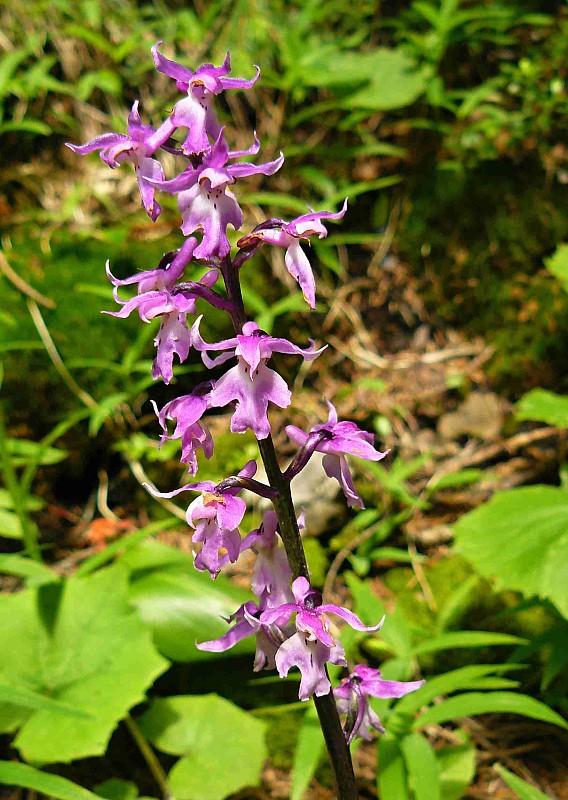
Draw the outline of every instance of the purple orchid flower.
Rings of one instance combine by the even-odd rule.
[[[321,220],[326,219],[338,220],[344,216],[347,208],[347,199],[342,208],[338,213],[328,212],[315,212],[311,210],[309,214],[303,215],[287,223],[279,219],[272,219],[256,227],[251,233],[240,239],[237,243],[238,248],[247,248],[266,243],[286,248],[285,259],[285,264],[288,271],[297,282],[302,290],[304,298],[311,308],[315,309],[315,279],[308,259],[300,245],[301,240],[308,241],[311,236],[316,235],[321,239],[326,237],[328,233]]]
[[[254,532],[256,536],[252,541],[250,547],[257,556],[254,566],[251,586],[254,593],[259,599],[262,609],[274,608],[293,601],[293,597],[290,586],[291,578],[291,572],[285,550],[279,546],[279,537],[277,533],[278,520],[274,510],[270,509],[264,512],[262,524],[259,529]]]
[[[368,741],[372,739],[369,728],[373,728],[381,733],[385,732],[378,716],[370,706],[369,697],[373,697],[386,699],[399,698],[420,688],[425,682],[424,680],[405,682],[383,680],[379,670],[363,665],[358,665],[354,670],[334,691],[339,713],[347,715],[344,730],[348,745],[358,736]]]
[[[259,619],[263,609],[254,602],[250,601],[241,606],[233,615],[227,619],[227,623],[234,623],[232,628],[224,635],[218,639],[196,644],[197,649],[208,652],[224,652],[251,635],[256,635],[256,650],[253,670],[257,672],[264,668],[269,669],[275,669],[275,657],[279,648],[286,639],[287,634],[274,625],[270,626],[263,625]]]
[[[326,437],[317,443],[314,449],[325,454],[322,460],[323,467],[328,477],[336,478],[340,484],[350,507],[364,508],[364,504],[356,491],[345,455],[347,454],[368,460],[378,461],[385,457],[390,451],[379,452],[373,445],[374,439],[373,434],[361,430],[354,422],[346,421],[338,422],[337,412],[334,406],[328,401],[329,417],[327,423],[320,424],[312,428],[309,434],[294,426],[286,426],[286,433],[293,442],[303,447],[306,443],[310,434],[321,432]]]
[[[211,64],[203,64],[195,72],[184,66],[163,56],[158,49],[160,41],[151,49],[156,69],[176,81],[177,88],[181,91],[187,93],[187,97],[177,102],[171,115],[156,132],[151,142],[155,149],[165,143],[177,128],[188,128],[188,134],[181,151],[188,156],[198,155],[210,149],[209,137],[216,138],[220,131],[220,126],[211,104],[213,97],[228,89],[249,89],[257,82],[261,70],[256,66],[257,74],[250,80],[227,77],[231,69],[229,52],[221,66],[217,67]]]
[[[160,439],[160,446],[167,440],[181,439],[182,447],[181,463],[188,464],[190,474],[194,477],[198,468],[196,452],[198,448],[202,449],[206,458],[211,458],[214,447],[212,436],[207,427],[200,421],[202,416],[209,406],[209,395],[213,382],[208,381],[198,385],[190,394],[179,397],[169,402],[159,412],[153,400],[153,405],[163,432]],[[176,424],[173,434],[168,434],[167,420],[175,420]]]
[[[321,604],[321,595],[318,591],[311,588],[308,580],[300,575],[292,584],[292,590],[296,603],[286,603],[279,607],[267,610],[260,616],[263,624],[286,623],[294,612],[296,615],[296,627],[298,631],[305,633],[329,647],[333,647],[336,643],[329,631],[329,622],[325,614],[331,613],[340,617],[357,631],[372,632],[379,630],[384,622],[384,617],[374,626],[367,626],[351,611],[333,604]]]
[[[242,212],[236,198],[228,186],[234,184],[237,178],[250,176],[254,174],[273,175],[282,165],[284,158],[282,154],[274,161],[258,165],[247,163],[227,164],[227,160],[257,153],[260,145],[255,135],[255,143],[247,150],[229,152],[221,129],[213,147],[209,148],[197,166],[191,164],[178,176],[170,180],[156,180],[152,185],[160,190],[178,195],[178,204],[182,217],[181,229],[184,235],[190,235],[200,229],[203,233],[203,240],[195,252],[195,257],[205,259],[217,258],[222,259],[231,251],[226,231],[229,224],[236,230],[242,226]]]
[[[383,623],[382,619],[376,626],[367,626],[351,611],[333,604],[322,604],[320,593],[310,587],[308,580],[304,577],[298,577],[291,586],[296,603],[286,603],[279,607],[263,611],[259,618],[262,625],[285,625],[295,612],[295,624],[297,632],[280,647],[275,658],[276,666],[281,677],[285,677],[292,666],[298,666],[302,675],[299,694],[300,700],[305,700],[314,694],[321,696],[329,693],[331,687],[325,669],[325,662],[346,665],[344,653],[340,643],[335,640],[329,632],[330,624],[325,614],[331,613],[340,617],[356,630],[368,632],[379,630]]]
[[[171,498],[185,491],[197,491],[203,493],[189,505],[186,514],[187,523],[196,530],[192,537],[193,544],[201,545],[195,554],[194,563],[195,568],[200,571],[208,570],[212,578],[216,577],[220,570],[228,561],[234,564],[242,551],[242,543],[238,529],[246,509],[245,501],[237,495],[241,488],[235,487],[222,489],[212,481],[203,481],[186,485],[169,493],[161,493],[146,484],[152,494],[159,497]],[[255,461],[249,461],[238,474],[240,478],[253,478],[257,468]]]
[[[198,240],[192,237],[185,241],[183,245],[166,266],[136,274],[125,279],[118,279],[110,271],[109,261],[106,266],[107,275],[114,287],[113,298],[123,307],[117,312],[102,312],[120,318],[127,318],[133,310],[138,309],[141,320],[147,323],[158,316],[176,311],[186,313],[195,313],[196,294],[189,291],[172,292],[185,267],[192,258]],[[138,284],[138,295],[128,301],[121,300],[118,293],[119,287]],[[210,270],[202,279],[203,285],[208,288],[213,287],[219,276],[218,270]]]
[[[143,205],[149,217],[155,222],[158,217],[162,208],[154,199],[155,189],[146,179],[160,181],[164,179],[164,173],[161,165],[158,161],[151,157],[157,148],[153,144],[153,138],[156,132],[152,126],[142,124],[138,109],[138,101],[135,101],[128,118],[128,135],[116,133],[108,133],[96,137],[84,145],[79,146],[69,143],[65,145],[78,154],[85,155],[100,149],[100,157],[109,166],[114,169],[125,161],[131,161],[134,165]]]
[[[222,407],[234,401],[238,404],[231,420],[231,431],[241,433],[251,428],[258,439],[265,439],[270,433],[270,425],[267,414],[269,401],[282,408],[286,408],[291,403],[291,394],[284,380],[277,373],[266,366],[266,362],[274,352],[299,355],[309,362],[317,357],[325,348],[316,349],[312,339],[310,348],[303,349],[285,339],[271,336],[260,330],[256,323],[248,322],[243,325],[242,334],[212,345],[203,340],[199,332],[200,316],[192,326],[191,337],[193,346],[201,352],[205,365],[210,368],[218,366],[234,356],[238,358],[238,363],[217,381],[210,397],[211,407]],[[211,359],[207,354],[207,350],[225,350],[229,351]]]
[[[198,297],[204,297],[214,304],[218,304],[216,297],[210,290],[218,280],[219,271],[215,269],[210,270],[197,282],[184,288],[176,285],[187,263],[191,260],[198,241],[191,236],[183,245],[168,266],[140,273],[123,280],[113,277],[107,261],[107,275],[114,287],[113,293],[114,299],[123,307],[117,312],[103,312],[115,317],[126,318],[133,310],[138,310],[141,319],[146,322],[161,316],[161,323],[155,342],[157,353],[152,369],[152,375],[155,380],[160,376],[167,385],[173,377],[173,359],[176,354],[182,364],[187,358],[191,345],[191,335],[186,323],[187,315],[196,313],[196,301]],[[119,287],[138,283],[138,294],[129,301],[122,301],[118,294]]]

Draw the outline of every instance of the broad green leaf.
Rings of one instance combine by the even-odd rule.
[[[179,696],[156,699],[139,721],[142,732],[157,749],[170,754],[183,756],[173,767],[168,776],[168,781],[173,794],[179,800],[219,800],[245,787],[257,785],[260,779],[261,768],[266,757],[265,724],[223,698],[211,694],[202,696]]]
[[[304,69],[303,78],[307,85],[336,88],[345,92],[340,104],[345,108],[383,110],[401,108],[413,102],[424,92],[426,85],[424,75],[411,58],[399,49],[378,48],[371,52],[362,53],[354,50],[342,52],[333,47],[323,51],[309,49],[301,56]],[[347,88],[352,90],[346,94]]]
[[[146,540],[151,536],[164,531],[179,524],[179,519],[173,518],[155,521],[129,535],[124,536],[108,545],[100,552],[85,560],[78,568],[76,572],[77,576],[83,577],[92,573],[109,563],[116,555],[120,556],[120,564],[129,567],[128,554],[141,546],[146,547]],[[164,547],[159,544],[155,547]],[[153,546],[153,542],[147,546]],[[175,552],[172,548],[166,548]]]
[[[494,767],[504,782],[518,795],[521,800],[552,800],[550,796],[545,794],[524,780],[497,763]]]
[[[536,388],[524,395],[520,400],[517,407],[516,418],[520,420],[535,420],[559,427],[568,427],[568,396],[559,395],[553,392],[544,389]]]
[[[120,561],[133,570],[131,578],[130,597],[147,627],[151,631],[158,650],[169,659],[183,662],[205,660],[253,652],[255,647],[255,636],[248,637],[226,654],[214,654],[201,651],[195,647],[195,643],[215,639],[227,632],[228,626],[226,620],[243,603],[250,599],[250,595],[232,584],[221,575],[213,582],[208,573],[200,573],[195,570],[190,555],[153,542],[147,542],[141,547],[133,549]]]
[[[388,798],[396,798],[396,800],[411,800],[410,790],[408,786],[408,777],[404,758],[400,746],[400,739],[388,733],[379,740],[377,776],[377,784],[379,797]]]
[[[138,788],[135,783],[121,779],[112,778],[94,787],[95,791],[106,800],[136,800],[139,796]]]
[[[45,695],[62,704],[85,713],[89,718],[78,718],[48,709],[35,711],[19,721],[21,726],[14,744],[27,759],[39,763],[66,762],[78,758],[102,754],[115,727],[131,707],[143,700],[145,689],[167,668],[167,662],[156,653],[148,632],[128,602],[126,570],[116,566],[85,578],[73,578],[6,596],[0,596],[0,622],[3,644],[0,654],[0,678],[4,683]],[[5,705],[0,703],[0,719]]]
[[[8,787],[21,787],[40,793],[57,800],[104,800],[99,796],[65,778],[47,773],[26,764],[4,761],[0,761],[0,783]]]
[[[526,597],[537,596],[551,600],[564,616],[568,618],[568,492],[552,486],[532,486],[498,493],[486,504],[463,516],[455,526],[456,546],[463,555],[468,558],[482,575],[496,578],[500,586],[520,591]]]
[[[562,284],[566,292],[568,292],[568,243],[561,243],[557,248],[554,254],[550,257],[544,260],[546,268],[555,275]]]
[[[325,746],[322,732],[314,705],[310,705],[304,715],[294,754],[292,773],[292,781],[290,793],[290,800],[301,800],[316,770]]]
[[[481,631],[457,631],[446,633],[424,642],[415,647],[413,651],[415,655],[424,655],[422,654],[457,648],[484,647],[499,645],[517,645],[525,643],[527,641],[519,637],[507,634]]]
[[[400,50],[383,48],[379,48],[373,54],[373,58],[371,63],[372,71],[369,84],[362,88],[353,92],[343,103],[344,107],[355,109],[388,110],[402,108],[413,103],[426,89],[425,73],[416,66],[415,62]]]
[[[438,724],[463,717],[492,713],[515,713],[562,727],[568,730],[568,723],[558,714],[543,703],[529,696],[513,692],[491,692],[483,693],[474,692],[459,694],[429,708],[419,716],[415,723],[414,727],[419,728],[434,724]]]
[[[460,800],[475,776],[476,764],[475,749],[464,732],[459,730],[458,735],[464,740],[463,744],[441,748],[436,753],[440,769],[441,800]]]
[[[413,791],[415,800],[440,800],[440,768],[433,749],[426,739],[419,733],[415,732],[401,738],[400,747],[405,761],[409,784]]]

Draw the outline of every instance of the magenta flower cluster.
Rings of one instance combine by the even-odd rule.
[[[182,246],[165,254],[157,267],[120,280],[107,270],[119,311],[107,312],[123,319],[136,310],[143,322],[160,319],[152,377],[171,383],[175,362],[184,363],[194,349],[207,369],[216,369],[231,361],[223,375],[205,381],[156,410],[163,440],[181,441],[181,460],[193,477],[198,471],[197,451],[210,459],[215,445],[206,418],[211,409],[231,408],[230,430],[240,434],[250,429],[261,444],[270,438],[269,406],[285,409],[291,404],[291,391],[272,363],[274,353],[312,361],[325,350],[310,340],[306,347],[267,333],[244,315],[239,282],[240,269],[264,245],[285,248],[285,266],[298,284],[309,307],[315,309],[316,295],[314,274],[302,244],[328,235],[323,220],[338,220],[346,213],[346,201],[338,212],[312,211],[290,221],[272,217],[238,239],[236,256],[231,257],[230,230],[240,231],[244,214],[232,189],[239,180],[254,175],[271,176],[281,168],[285,157],[256,165],[247,160],[261,150],[255,133],[249,149],[230,150],[214,106],[215,97],[225,91],[252,88],[259,76],[259,69],[251,80],[229,77],[231,68],[229,53],[221,65],[204,64],[194,72],[160,53],[159,43],[151,49],[156,69],[173,80],[182,95],[159,128],[142,122],[137,101],[128,116],[127,133],[106,133],[81,146],[67,145],[80,155],[99,151],[101,159],[113,169],[127,161],[133,163],[144,209],[154,222],[163,210],[155,196],[160,192],[176,195],[181,220]],[[271,499],[278,498],[279,489],[255,480],[257,464],[250,460],[239,473],[218,483],[197,480],[165,494],[148,487],[155,494],[168,499],[186,491],[197,493],[185,514],[192,533],[195,567],[215,577],[228,562],[234,563],[246,549],[256,554],[251,584],[257,600],[245,603],[229,618],[230,630],[219,639],[197,645],[209,653],[225,651],[247,636],[256,636],[255,670],[274,669],[284,678],[294,666],[300,670],[300,700],[328,695],[331,690],[326,664],[347,665],[345,654],[329,616],[337,617],[359,632],[377,632],[383,621],[368,627],[349,609],[326,603],[297,567],[293,570],[281,541],[281,521],[273,510],[265,512],[261,527],[242,537],[240,530],[247,506],[239,494],[244,488]],[[315,450],[323,453],[323,468],[328,477],[338,479],[350,507],[363,508],[349,469],[348,455],[378,462],[388,453],[375,449],[372,435],[361,430],[354,422],[339,421],[334,406],[329,402],[329,419],[306,432],[292,425],[285,428],[289,437],[300,449],[281,477],[287,483],[301,471]],[[368,697],[398,697],[422,684],[382,681],[377,670],[360,665],[335,691],[340,712],[346,714],[345,735],[349,742],[357,734],[367,738],[367,727],[382,730],[368,703]],[[201,334],[201,316],[196,316],[198,300],[229,313],[236,335],[218,342],[207,342]],[[181,166],[179,173],[167,179],[159,154],[173,155]],[[188,266],[204,270],[199,281],[183,278]],[[130,300],[120,297],[126,286],[138,290]]]

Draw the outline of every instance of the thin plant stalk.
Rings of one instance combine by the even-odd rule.
[[[163,796],[164,800],[174,800],[169,787],[166,774],[158,758],[142,733],[139,727],[129,714],[124,718],[124,722],[139,750]]]
[[[6,486],[11,496],[16,514],[19,520],[26,552],[35,561],[42,562],[41,552],[38,542],[37,531],[34,524],[28,515],[25,505],[25,496],[15,471],[8,445],[3,409],[0,404],[0,460]]]

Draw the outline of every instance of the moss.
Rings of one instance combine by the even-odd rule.
[[[288,770],[292,767],[295,749],[301,726],[303,715],[298,713],[288,713],[286,714],[281,714],[269,719],[266,740],[270,759],[272,764],[275,768]]]

